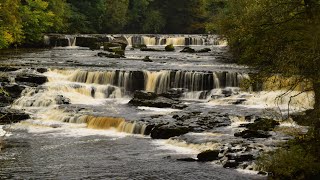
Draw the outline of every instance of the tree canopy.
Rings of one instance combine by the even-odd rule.
[[[212,15],[217,14],[219,8],[224,5],[225,0],[127,0],[27,0],[0,0],[0,48],[4,48],[11,45],[30,44],[34,44],[42,38],[44,33],[66,33],[70,34],[75,33],[151,33],[206,33],[206,28],[212,18]]]

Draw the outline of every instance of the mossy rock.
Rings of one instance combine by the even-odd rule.
[[[165,48],[165,51],[175,51],[175,49],[173,45],[174,44],[169,44],[171,45],[167,45]]]

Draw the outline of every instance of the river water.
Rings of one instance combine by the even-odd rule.
[[[8,131],[6,138],[7,148],[0,153],[0,179],[257,179],[264,178],[254,173],[254,164],[250,164],[241,170],[223,168],[220,162],[213,162],[207,163],[178,161],[176,159],[190,157],[195,158],[198,153],[207,149],[220,149],[225,146],[244,143],[253,148],[255,154],[262,149],[266,150],[274,148],[276,142],[280,142],[287,139],[283,134],[273,132],[273,137],[266,140],[243,140],[232,135],[242,129],[238,125],[247,121],[243,117],[267,116],[280,116],[274,111],[287,107],[288,97],[278,101],[274,100],[283,90],[254,92],[240,89],[241,82],[250,79],[249,75],[250,71],[247,67],[221,61],[226,54],[226,47],[222,45],[203,44],[191,47],[196,49],[209,48],[213,50],[208,53],[196,53],[192,54],[179,52],[183,47],[177,46],[175,52],[145,52],[127,47],[126,58],[118,59],[112,59],[95,56],[100,51],[92,51],[87,48],[74,46],[49,49],[4,53],[1,59],[1,63],[23,67],[18,73],[28,72],[39,74],[35,68],[49,68],[43,75],[47,76],[49,81],[40,87],[28,88],[22,93],[22,97],[14,102],[12,108],[21,109],[30,114],[32,119],[3,128]],[[191,112],[205,116],[215,117],[214,113],[218,113],[220,117],[227,118],[230,124],[226,126],[212,127],[195,125],[195,120],[186,121],[185,124],[196,126],[196,130],[185,135],[167,140],[155,140],[145,133],[146,126],[151,123],[159,124],[164,123],[171,124],[175,121],[172,117],[176,115],[184,115]],[[142,90],[159,93],[164,93],[171,89],[186,89],[180,99],[188,107],[182,110],[167,108],[136,107],[127,105],[135,90]],[[302,106],[293,106],[291,111],[302,110],[312,107],[312,100],[306,101],[311,95],[306,93],[292,101],[299,105],[303,102]],[[144,56],[149,56],[153,62],[142,62]],[[57,97],[61,98],[69,103],[57,103]],[[160,45],[152,47],[161,49],[165,47]],[[103,117],[103,120],[96,120],[96,117]]]

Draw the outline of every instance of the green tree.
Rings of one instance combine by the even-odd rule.
[[[159,11],[154,10],[149,12],[148,11],[148,15],[145,20],[142,26],[142,29],[144,33],[159,33],[163,32],[164,26],[165,28],[166,21],[165,19]]]
[[[22,24],[21,19],[19,15],[19,11],[20,1],[18,0],[9,0],[11,1],[5,0],[0,0],[0,49],[2,48],[6,48],[12,44],[16,44],[17,45],[21,43],[24,37],[23,35],[22,28]]]
[[[43,34],[49,31],[52,26],[53,28],[54,24],[54,19],[55,15],[52,11],[48,10],[48,7],[49,3],[42,0],[26,0],[24,4],[20,7],[20,10],[23,28],[24,33],[26,38],[25,41],[28,44],[33,44],[39,42],[43,39]]]
[[[97,10],[100,14],[98,14],[98,32],[103,33],[118,33],[122,31],[127,22],[127,14],[129,2],[129,0],[116,0],[118,1],[110,0],[99,0],[96,6]]]
[[[71,9],[69,5],[66,1],[67,0],[47,0],[48,4],[48,10],[51,11],[54,15],[52,21],[53,21],[53,25],[51,29],[50,27],[50,32],[67,32],[68,28],[69,19],[71,15]]]
[[[315,94],[315,109],[320,110],[320,58],[320,0],[267,0],[263,1],[249,0],[229,0],[228,5],[217,21],[221,31],[227,39],[232,53],[234,54],[238,62],[248,64],[258,69],[262,72],[270,74],[280,73],[285,76],[299,75],[308,79],[313,83]]]

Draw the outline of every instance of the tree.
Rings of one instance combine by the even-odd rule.
[[[55,15],[52,11],[48,10],[48,7],[49,3],[42,0],[26,0],[24,4],[20,7],[21,19],[22,19],[23,31],[25,35],[26,39],[25,40],[27,44],[32,44],[40,42],[43,38],[43,34],[49,31],[49,27],[50,28],[54,26],[54,19]]]
[[[127,14],[129,2],[129,0],[116,0],[118,1],[110,0],[101,0],[97,3],[96,8],[98,13],[99,11],[98,18],[98,23],[96,27],[98,27],[98,32],[103,33],[118,33],[122,31],[127,22]]]
[[[62,32],[67,32],[68,28],[69,19],[71,15],[71,9],[69,5],[66,1],[67,0],[47,0],[48,4],[48,10],[50,11],[54,14],[53,21],[53,25],[51,29],[50,27],[50,32],[57,32],[55,33]]]
[[[11,45],[12,44],[20,44],[24,38],[22,30],[22,24],[21,19],[19,15],[19,11],[20,1],[18,0],[9,0],[11,1],[4,0],[0,0],[0,49],[5,48]]]

